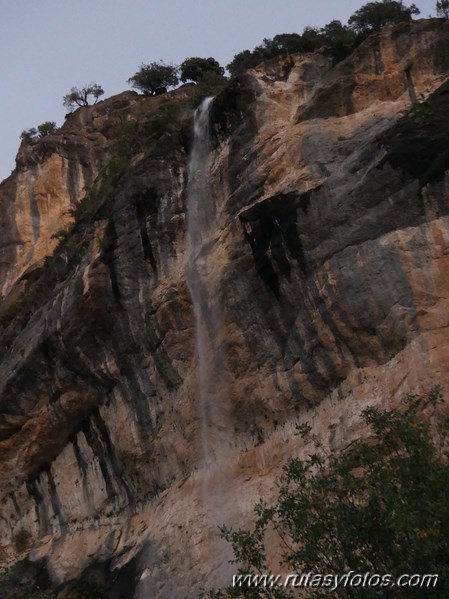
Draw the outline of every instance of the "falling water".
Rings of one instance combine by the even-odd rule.
[[[230,546],[217,536],[218,526],[228,521],[234,510],[233,502],[225,501],[230,482],[223,461],[229,449],[229,429],[227,413],[230,409],[225,354],[223,350],[223,333],[224,323],[222,307],[223,298],[220,292],[222,282],[221,273],[222,263],[220,235],[220,214],[217,204],[217,190],[211,185],[210,176],[214,166],[210,162],[210,148],[209,123],[212,98],[206,98],[194,114],[194,135],[188,168],[187,205],[187,245],[186,278],[192,301],[194,315],[197,374],[196,403],[200,422],[201,458],[202,473],[201,477],[200,496],[204,516],[203,527],[212,577],[209,582],[213,585],[223,586],[231,578],[230,561],[232,554]],[[219,458],[222,464],[217,464]]]
[[[197,399],[201,430],[202,459],[206,465],[211,457],[211,447],[208,439],[210,430],[210,411],[213,392],[213,374],[216,357],[214,347],[214,330],[217,326],[216,307],[206,292],[205,282],[208,272],[208,263],[207,248],[211,226],[214,216],[214,210],[211,194],[211,187],[209,179],[209,123],[212,98],[205,98],[194,114],[194,135],[188,167],[187,210],[187,253],[186,278],[192,301],[195,323],[195,346],[197,357]]]
[[[200,246],[202,238],[210,226],[213,207],[210,198],[210,185],[208,177],[209,165],[209,128],[210,110],[213,98],[208,96],[195,111],[194,120],[194,134],[188,167],[187,210],[187,230],[188,258],[192,259]]]

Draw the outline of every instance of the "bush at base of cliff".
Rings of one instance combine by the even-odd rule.
[[[307,596],[364,599],[379,597],[400,598],[449,597],[449,481],[448,418],[433,429],[428,420],[436,417],[441,397],[440,390],[436,389],[425,397],[408,396],[400,408],[388,411],[370,407],[361,414],[371,433],[370,439],[356,442],[340,455],[328,455],[317,441],[310,437],[310,427],[301,427],[299,434],[312,444],[309,457],[304,460],[293,458],[286,465],[280,482],[278,499],[273,507],[260,502],[256,508],[255,530],[221,528],[222,536],[233,545],[237,573],[248,574],[268,573],[266,535],[276,533],[283,551],[283,558],[274,574],[289,572],[341,575],[346,572],[388,574],[395,579],[403,574],[438,574],[437,588],[386,588],[340,587],[332,591],[321,588],[308,589]],[[296,596],[291,589],[231,588],[204,595],[211,598],[240,597],[275,597],[280,599]]]
[[[0,574],[0,595],[2,599],[55,599],[55,594],[50,590],[45,590],[41,588],[34,578],[29,575],[23,565],[19,563]]]

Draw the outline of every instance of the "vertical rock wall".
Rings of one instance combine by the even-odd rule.
[[[77,224],[67,245],[62,245],[36,282],[29,283],[21,311],[1,330],[0,369],[1,543],[12,560],[14,539],[23,528],[30,533],[31,559],[45,558],[55,584],[75,578],[89,565],[100,562],[118,570],[137,555],[138,597],[196,597],[199,589],[227,577],[226,555],[216,538],[217,524],[248,522],[254,501],[274,494],[274,482],[285,459],[305,451],[295,433],[297,421],[309,421],[327,449],[336,452],[364,433],[358,416],[365,405],[394,403],[405,393],[425,391],[437,380],[447,391],[449,225],[447,136],[449,132],[447,100],[449,65],[448,23],[440,20],[404,24],[369,38],[352,56],[334,67],[323,54],[278,58],[235,79],[214,101],[211,113],[210,198],[217,218],[198,253],[203,299],[221,305],[223,317],[218,337],[227,386],[209,430],[215,460],[205,464],[201,451],[192,306],[185,280],[185,198],[188,149],[181,127],[162,134],[133,157],[112,191],[109,209]],[[49,187],[60,200],[59,215],[75,198],[98,166],[69,166],[69,157],[51,151],[47,162],[25,169],[2,184],[2,191],[22,212],[16,213],[1,201],[2,223],[15,243],[3,246],[6,290],[29,264],[16,256],[46,254],[52,215],[44,210]],[[97,126],[81,110],[72,127],[95,137]],[[430,118],[411,112],[415,96],[428,102]],[[178,100],[187,111],[190,92],[183,90]],[[129,111],[136,97],[129,96],[119,110]],[[51,187],[48,182],[56,171],[63,173]]]

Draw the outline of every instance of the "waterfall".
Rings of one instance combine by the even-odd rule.
[[[230,404],[228,379],[223,341],[224,320],[222,307],[223,299],[221,291],[223,258],[221,251],[223,247],[220,237],[220,215],[218,207],[218,192],[211,183],[211,176],[209,123],[212,98],[206,98],[194,113],[194,134],[188,167],[188,180],[186,197],[187,219],[187,239],[186,280],[192,302],[195,332],[196,374],[196,396],[197,412],[200,423],[201,481],[199,490],[202,510],[204,515],[203,528],[213,569],[210,581],[211,586],[223,586],[229,582],[233,571],[230,562],[232,555],[231,547],[217,535],[218,526],[228,521],[234,512],[235,505],[225,499],[229,484],[228,476],[223,464],[229,449],[229,416]]]
[[[202,236],[211,225],[212,205],[210,201],[210,184],[208,178],[209,154],[209,126],[210,110],[213,98],[209,97],[204,100],[194,113],[194,133],[188,168],[187,207],[187,247],[188,257],[191,258],[200,245]]]
[[[197,401],[200,420],[201,447],[203,464],[207,464],[211,457],[211,449],[209,441],[211,404],[213,392],[213,374],[216,357],[214,334],[218,325],[217,308],[208,296],[205,284],[208,268],[207,252],[204,251],[214,216],[214,208],[211,196],[211,188],[209,178],[209,128],[210,110],[213,98],[208,97],[204,100],[194,113],[194,134],[188,167],[187,206],[187,252],[186,279],[193,305],[195,332],[195,346],[197,361]]]

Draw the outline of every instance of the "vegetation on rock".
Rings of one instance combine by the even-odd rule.
[[[0,595],[2,599],[57,599],[61,593],[50,588],[50,583],[47,578],[45,572],[37,570],[33,565],[26,561],[22,561],[17,563],[0,574]],[[101,584],[90,575],[84,576],[65,585],[62,594],[65,599],[105,599],[109,596],[104,584]],[[44,578],[44,583],[39,579]]]
[[[31,128],[21,132],[20,138],[21,140],[25,140],[27,141],[36,137],[37,135],[37,129],[35,128]]]
[[[384,410],[370,407],[361,414],[371,433],[370,439],[357,441],[337,456],[328,454],[318,440],[311,437],[309,425],[298,426],[298,433],[314,447],[306,459],[292,458],[284,468],[276,503],[272,507],[261,501],[256,507],[256,521],[253,531],[222,527],[222,536],[231,543],[240,574],[258,574],[267,572],[269,568],[265,540],[268,531],[275,531],[284,550],[282,564],[278,571],[305,572],[340,575],[345,572],[389,574],[395,579],[403,574],[439,574],[438,586],[430,591],[420,588],[387,588],[388,597],[422,598],[428,591],[434,597],[447,597],[449,593],[449,505],[446,498],[449,485],[449,428],[447,418],[432,430],[429,422],[438,412],[437,407],[442,399],[440,390],[436,388],[424,397],[409,395],[398,409]],[[233,588],[209,593],[207,597],[271,597],[284,598],[294,596],[286,589],[253,588]],[[341,587],[332,592],[333,598],[365,598],[385,596],[385,588]],[[309,591],[314,598],[324,596],[326,589],[318,588]]]
[[[31,128],[22,132],[20,136],[21,140],[28,140],[33,139],[37,137],[41,138],[54,133],[58,130],[57,129],[56,122],[52,121],[46,121],[38,126],[37,128]]]
[[[72,110],[77,106],[88,106],[92,97],[94,100],[93,104],[96,104],[100,96],[104,94],[103,88],[99,85],[95,83],[91,83],[81,88],[72,87],[70,92],[63,97],[63,105],[70,110]]]
[[[445,18],[449,18],[449,0],[440,0],[436,2],[436,10],[437,16]]]
[[[37,129],[39,136],[42,137],[49,135],[53,133],[57,130],[56,123],[53,121],[47,121],[39,125]]]
[[[166,92],[167,88],[176,86],[178,83],[178,67],[171,64],[166,64],[162,61],[146,64],[142,63],[139,70],[128,80],[128,84],[144,93],[146,95],[157,95]]]
[[[349,26],[354,29],[357,33],[364,35],[380,29],[386,26],[407,20],[411,20],[412,16],[420,14],[420,11],[414,3],[409,7],[404,6],[402,1],[383,0],[381,1],[370,2],[363,6],[352,15],[348,21]]]
[[[402,1],[384,0],[382,1],[370,2],[363,6],[350,17],[346,26],[337,20],[332,21],[322,28],[306,27],[302,34],[294,33],[286,33],[278,35],[271,39],[264,39],[262,44],[258,46],[251,51],[245,50],[235,55],[233,59],[226,67],[232,75],[237,75],[247,69],[255,66],[264,61],[283,54],[312,52],[321,48],[336,61],[340,61],[351,53],[369,34],[387,25],[411,19],[413,15],[419,14],[419,9],[413,4],[409,7],[405,6]]]
[[[0,574],[0,586],[2,599],[55,599],[53,591],[41,588],[35,577],[29,573],[22,563],[18,563]]]
[[[213,57],[206,58],[192,57],[184,60],[184,61],[180,66],[180,80],[184,83],[188,81],[192,81],[198,83],[202,81],[206,74],[214,74],[223,77],[224,75],[224,69]]]

